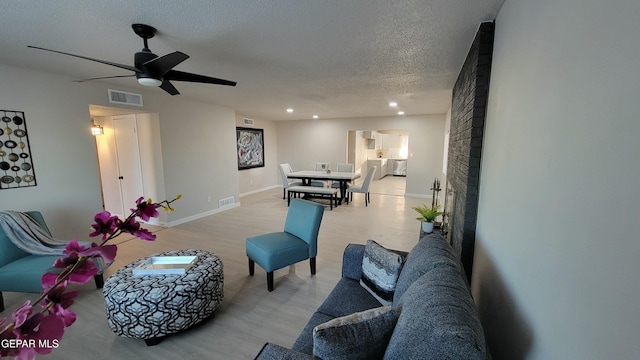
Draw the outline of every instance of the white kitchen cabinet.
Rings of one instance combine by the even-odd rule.
[[[380,134],[375,131],[364,131],[363,134],[363,138],[365,139],[366,147],[367,149],[372,150],[378,149],[377,145],[379,140]]]
[[[373,149],[380,150],[388,149],[389,147],[389,134],[377,133],[375,135],[375,139],[373,140],[375,143]]]
[[[376,138],[377,133],[378,132],[369,130],[367,131],[363,131],[363,137],[364,139],[375,140]]]
[[[379,133],[377,139],[376,137],[377,145],[376,149],[381,149],[386,150],[384,149],[389,149],[389,134],[387,134]]]

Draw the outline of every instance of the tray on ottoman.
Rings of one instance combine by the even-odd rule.
[[[197,256],[153,256],[131,270],[134,276],[149,275],[172,274],[183,274],[197,261]]]

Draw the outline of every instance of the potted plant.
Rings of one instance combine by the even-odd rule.
[[[415,219],[422,221],[422,230],[426,233],[431,233],[433,230],[433,223],[434,219],[443,213],[439,211],[441,205],[437,205],[434,207],[429,207],[426,205],[419,207],[413,207],[414,210],[421,215]]]

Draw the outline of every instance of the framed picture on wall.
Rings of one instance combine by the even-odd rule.
[[[0,124],[0,190],[36,186],[36,181],[33,164],[32,154],[30,149],[29,134],[27,130],[25,115],[23,111],[4,110],[0,110],[2,114]]]
[[[238,170],[242,170],[259,167],[264,167],[264,138],[263,129],[246,128],[242,127],[236,127],[237,147],[237,152]]]

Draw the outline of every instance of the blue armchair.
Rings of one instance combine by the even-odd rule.
[[[2,295],[2,291],[17,292],[39,293],[43,291],[41,279],[45,272],[52,269],[53,262],[62,255],[32,255],[22,250],[15,246],[0,227],[0,311],[4,311],[4,301]],[[50,232],[41,213],[36,211],[25,212],[48,233]],[[104,282],[102,273],[93,277],[98,288],[102,288]]]
[[[314,275],[316,271],[317,241],[318,234],[324,210],[324,206],[305,200],[292,198],[288,211],[283,232],[277,232],[246,238],[246,251],[249,263],[249,274],[253,276],[256,262],[267,272],[267,286],[270,293],[274,288],[273,272],[278,269],[309,259],[311,274]]]

